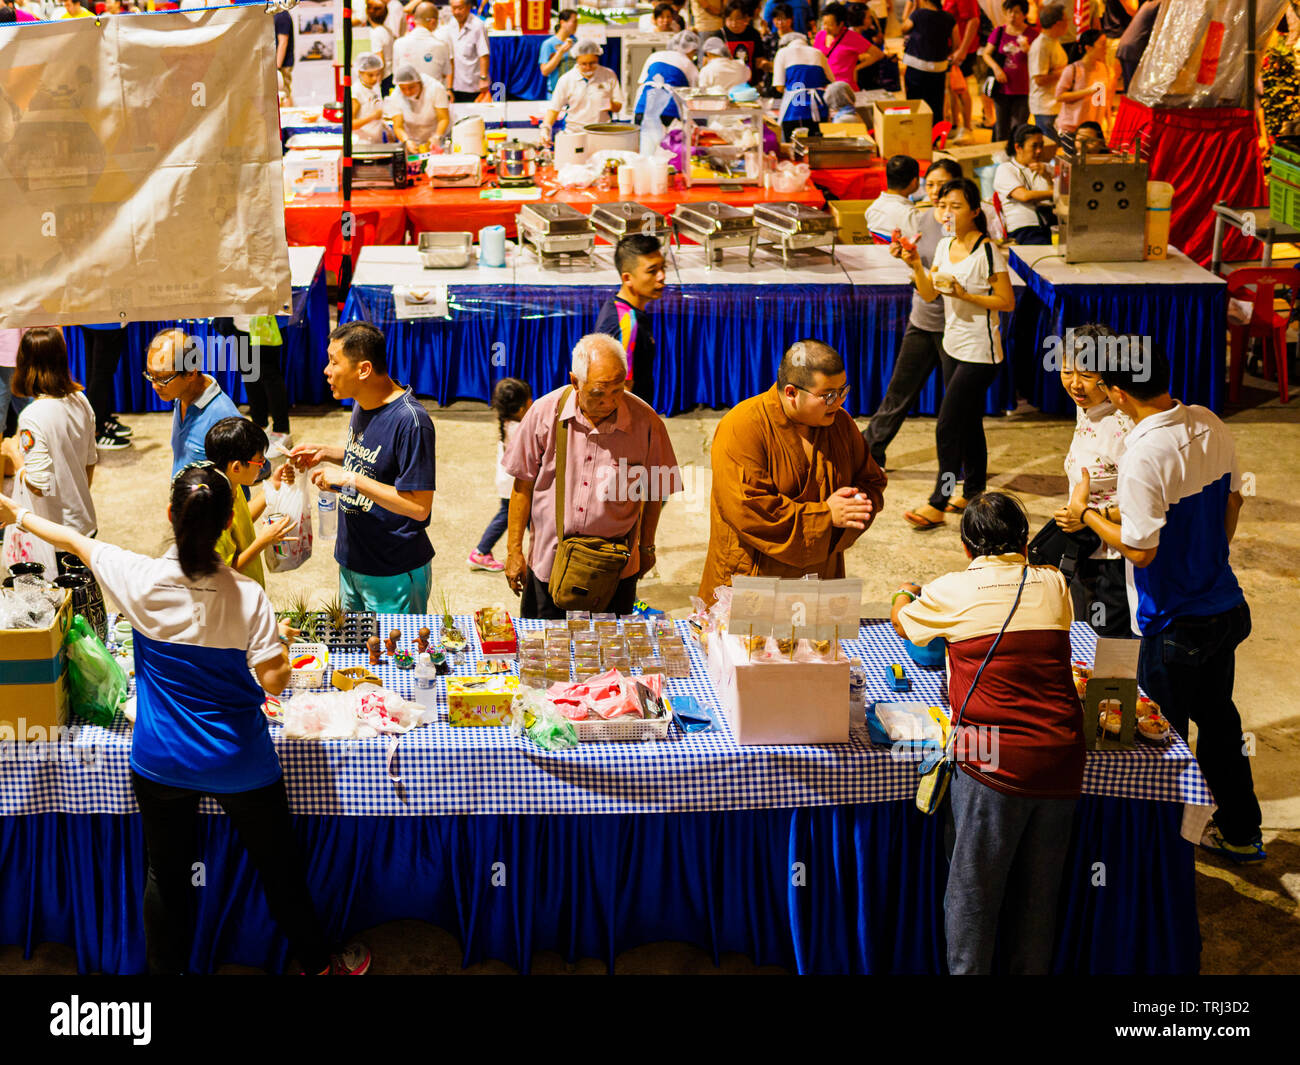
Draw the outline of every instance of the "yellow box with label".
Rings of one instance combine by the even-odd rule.
[[[489,676],[449,676],[446,681],[450,724],[454,726],[495,726],[508,724],[511,718],[512,703],[518,687],[518,678],[513,675]]]

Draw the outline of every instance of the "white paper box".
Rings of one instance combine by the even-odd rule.
[[[295,149],[285,153],[283,160],[286,187],[301,196],[321,193],[337,193],[341,187],[341,150]]]
[[[805,662],[749,662],[739,637],[715,634],[709,640],[708,668],[720,703],[739,745],[778,744],[803,745],[848,742],[850,723],[849,688],[849,664],[847,660],[827,663]]]

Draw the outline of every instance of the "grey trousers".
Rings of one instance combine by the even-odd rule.
[[[948,851],[950,866],[944,901],[948,969],[951,974],[990,974],[999,928],[1010,974],[1020,975],[1047,974],[1053,947],[1058,893],[1070,839],[1076,799],[1029,799],[1005,794],[973,779],[958,767],[949,785]]]

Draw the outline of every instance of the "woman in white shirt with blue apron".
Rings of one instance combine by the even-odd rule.
[[[986,488],[987,450],[982,421],[988,388],[996,380],[1003,358],[998,313],[1014,310],[1014,297],[1006,262],[989,237],[978,186],[967,178],[949,182],[940,190],[939,209],[953,233],[938,243],[928,272],[915,248],[902,247],[900,257],[913,271],[917,293],[926,302],[943,293],[945,324],[941,361],[945,390],[936,425],[936,447],[939,469],[934,492],[927,503],[903,515],[916,529],[932,529],[944,524],[944,513],[961,513],[969,500]],[[963,495],[954,494],[964,474]]]
[[[16,525],[85,561],[134,629],[137,711],[130,762],[133,789],[141,814],[149,864],[143,911],[149,968],[152,973],[187,973],[193,945],[191,876],[199,800],[207,794],[223,807],[259,874],[271,913],[290,941],[292,954],[307,973],[359,975],[369,967],[370,953],[357,945],[331,956],[316,915],[293,830],[281,766],[261,707],[266,693],[280,693],[288,683],[287,631],[278,627],[269,599],[260,584],[220,563],[213,547],[233,517],[233,490],[225,475],[207,462],[183,468],[173,481],[168,517],[177,541],[160,559],[136,554],[39,517],[0,494],[0,526]]]

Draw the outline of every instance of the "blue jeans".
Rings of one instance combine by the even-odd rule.
[[[7,421],[9,409],[13,407],[15,413],[20,413],[30,400],[15,396],[11,392],[11,384],[15,371],[15,367],[0,367],[0,436],[3,436]]]
[[[1060,884],[1070,842],[1076,800],[1012,796],[999,792],[956,768],[949,786],[948,856],[950,865],[944,903],[948,971],[953,974],[990,974],[999,930],[1002,934],[1002,952],[1011,975],[1047,974],[1051,961]]]
[[[431,582],[431,562],[417,569],[393,576],[376,576],[364,575],[340,566],[339,571],[340,596],[344,610],[349,612],[372,611],[377,613],[420,614],[427,613]]]
[[[1179,617],[1158,634],[1143,635],[1138,674],[1139,684],[1160,707],[1174,728],[1186,739],[1190,720],[1198,724],[1197,760],[1218,806],[1214,819],[1224,839],[1230,844],[1247,845],[1260,837],[1261,811],[1254,792],[1252,772],[1245,748],[1240,716],[1232,698],[1235,670],[1235,648],[1251,634],[1251,616],[1245,601],[1227,611],[1206,617]]]
[[[1056,129],[1056,124],[1057,116],[1048,114],[1034,114],[1034,124],[1049,138],[1059,141],[1059,136]]]
[[[499,509],[487,526],[476,548],[477,552],[481,554],[490,554],[497,542],[508,527],[509,498],[501,498]]]

